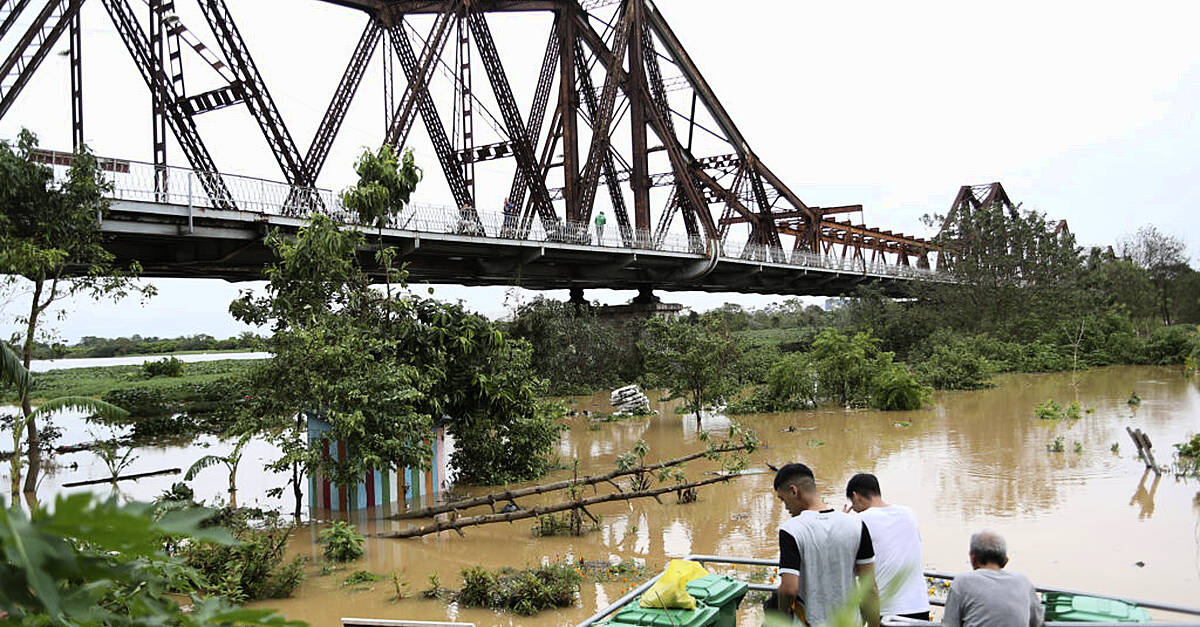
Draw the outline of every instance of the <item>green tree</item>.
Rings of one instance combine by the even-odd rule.
[[[1154,286],[1157,296],[1157,305],[1163,324],[1171,325],[1171,301],[1173,284],[1187,268],[1186,258],[1184,252],[1186,248],[1182,239],[1159,231],[1154,225],[1147,225],[1138,229],[1134,234],[1123,239],[1120,243],[1121,255],[1147,271],[1150,280]]]
[[[255,392],[238,429],[265,434],[277,442],[282,454],[271,467],[278,471],[290,471],[295,503],[294,515],[299,518],[304,474],[319,469],[338,485],[352,485],[367,470],[408,466],[421,467],[431,456],[425,443],[431,436],[431,416],[418,410],[422,375],[414,367],[396,361],[397,340],[384,332],[383,325],[393,309],[393,302],[371,289],[367,275],[359,265],[357,253],[363,244],[360,233],[340,230],[329,218],[318,215],[292,239],[275,232],[267,239],[278,260],[267,268],[268,283],[264,297],[246,292],[230,306],[235,317],[250,324],[272,324],[272,356],[251,374],[250,386]],[[348,442],[347,455],[333,460],[308,444],[307,417],[317,415],[331,425],[330,437]]]
[[[735,392],[739,387],[736,371],[741,343],[738,338],[719,326],[716,319],[702,317],[695,323],[681,319],[657,317],[647,322],[645,339],[640,344],[648,372],[655,378],[655,382],[669,388],[673,397],[686,399],[699,422],[703,406]]]
[[[528,341],[532,349],[531,364],[538,375],[550,381],[551,393],[569,393],[589,390],[602,386],[616,385],[637,379],[641,369],[641,357],[633,340],[641,334],[641,324],[637,322],[622,323],[600,319],[590,307],[538,297],[517,307],[513,320],[507,326],[508,332],[514,337]]]
[[[1080,251],[1072,234],[1049,223],[1043,213],[994,204],[973,210],[956,213],[935,239],[943,248],[939,262],[952,278],[953,282],[924,282],[913,290],[923,308],[937,317],[938,324],[960,331],[997,333],[1005,337],[1028,341],[1056,323],[1074,315],[1088,304],[1079,286],[1083,267]],[[933,216],[926,223],[942,223],[941,216]]]
[[[23,365],[29,367],[43,317],[58,301],[77,295],[117,300],[134,291],[148,297],[154,293],[153,287],[136,285],[133,280],[141,270],[136,264],[126,269],[116,267],[113,257],[104,247],[98,219],[108,211],[111,184],[104,179],[97,160],[85,146],[74,154],[65,181],[55,181],[51,168],[34,161],[37,137],[23,129],[15,147],[0,142],[0,274],[8,277],[8,281],[27,280],[31,286],[28,313],[18,320],[25,326],[21,348]],[[21,404],[24,420],[17,423],[14,441],[19,442],[26,434],[29,469],[24,485],[25,492],[35,492],[41,464],[38,422],[28,398],[23,395]]]
[[[228,483],[229,507],[236,509],[237,477],[237,471],[243,455],[243,450],[253,436],[254,432],[247,432],[238,437],[233,449],[226,455],[222,456],[212,455],[203,456],[191,465],[184,476],[184,481],[191,481],[205,468],[219,464],[223,464],[228,472]]]
[[[848,337],[828,327],[818,334],[809,353],[809,358],[816,372],[820,395],[845,405],[868,400],[871,380],[880,357],[877,340],[868,333],[861,332]],[[888,354],[888,362],[892,357]]]

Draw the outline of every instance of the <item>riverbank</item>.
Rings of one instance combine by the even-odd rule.
[[[248,359],[185,360],[181,376],[145,378],[141,364],[127,363],[122,365],[82,367],[67,367],[35,372],[30,400],[35,404],[51,399],[66,396],[82,396],[101,399],[107,394],[126,392],[135,389],[142,389],[153,395],[172,400],[184,399],[197,387],[244,374],[261,361],[261,357]],[[13,390],[0,394],[0,404],[14,404],[20,401]],[[111,358],[100,361],[125,358]]]

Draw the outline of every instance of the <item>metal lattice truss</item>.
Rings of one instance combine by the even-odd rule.
[[[400,148],[406,145],[419,117],[455,203],[468,216],[477,216],[476,163],[505,160],[513,163],[504,218],[505,232],[527,234],[536,219],[547,234],[563,224],[589,224],[598,211],[610,212],[624,247],[651,247],[682,230],[704,252],[715,242],[728,254],[731,242],[743,242],[740,256],[761,261],[782,261],[791,251],[885,262],[890,254],[897,264],[928,266],[928,252],[937,248],[927,240],[836,220],[839,214],[862,210],[860,205],[824,208],[808,205],[756,156],[652,0],[329,0],[366,13],[367,23],[306,152],[297,146],[224,0],[195,0],[217,45],[208,47],[177,18],[174,0],[144,0],[149,20],[139,20],[128,0],[97,0],[104,5],[153,98],[154,163],[165,172],[168,128],[193,168],[207,174],[199,182],[218,206],[235,206],[194,122],[196,117],[224,107],[245,106],[256,122],[292,190],[286,206],[320,208],[321,196],[313,191],[344,119],[378,49],[382,48],[386,109],[384,142]],[[63,31],[71,31],[73,119],[77,144],[81,140],[83,119],[78,14],[84,0],[0,0],[0,50],[12,50],[0,68],[0,118],[4,115]],[[525,67],[506,67],[488,17],[499,12],[539,12],[553,16],[533,93],[522,103],[508,78]],[[196,54],[221,77],[222,86],[198,93],[187,91],[181,55]],[[396,90],[393,70],[397,64],[404,88]],[[448,77],[454,98],[440,97]],[[162,175],[158,190],[167,195],[168,176]],[[11,27],[28,23],[24,33]]]

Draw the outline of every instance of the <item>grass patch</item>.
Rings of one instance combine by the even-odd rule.
[[[490,571],[478,566],[462,569],[463,585],[458,597],[459,603],[467,607],[484,607],[496,610],[505,610],[528,616],[544,610],[572,606],[575,602],[582,576],[580,570],[573,565],[562,563],[554,563],[518,571],[510,568]]]
[[[146,378],[141,364],[102,367],[74,368],[35,373],[31,390],[31,401],[36,404],[51,399],[66,396],[80,396],[100,398],[106,393],[136,388],[161,391],[168,399],[179,399],[189,394],[193,385],[210,383],[221,379],[245,374],[262,360],[216,360],[212,361],[187,363],[182,376],[174,377]],[[17,403],[19,399],[14,391],[7,391],[0,395],[0,403]]]

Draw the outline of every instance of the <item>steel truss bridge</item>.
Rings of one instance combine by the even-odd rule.
[[[651,0],[329,0],[365,16],[362,33],[306,151],[301,152],[224,0],[194,0],[209,32],[188,29],[175,10],[180,0],[143,0],[137,11],[128,0],[91,0],[102,4],[150,93],[153,131],[150,162],[103,159],[114,184],[114,211],[102,224],[119,259],[140,261],[150,276],[258,277],[271,256],[261,241],[269,228],[298,229],[316,211],[353,224],[335,196],[316,183],[369,66],[382,67],[385,101],[384,142],[398,149],[408,145],[419,118],[454,203],[448,206],[413,205],[383,231],[406,254],[413,279],[468,284],[513,284],[537,289],[594,287],[684,289],[799,294],[839,294],[864,281],[891,285],[931,274],[933,242],[838,218],[862,210],[861,205],[809,206],[755,154]],[[82,0],[0,0],[0,100],[1,119],[64,34],[69,44],[73,137],[77,149],[83,142],[84,118]],[[244,107],[257,124],[281,171],[281,182],[221,174],[196,123],[198,116],[226,107]],[[534,68],[505,66],[488,18],[496,13],[537,12],[551,17],[534,91],[519,102],[508,73]],[[476,163],[499,160],[511,163],[506,207],[484,207],[477,200]],[[189,89],[188,75],[197,65],[221,78],[217,89]],[[168,166],[168,137],[172,137],[192,168]],[[589,226],[601,209],[614,219],[601,241]],[[40,158],[61,168],[70,163],[70,154],[42,151]]]

